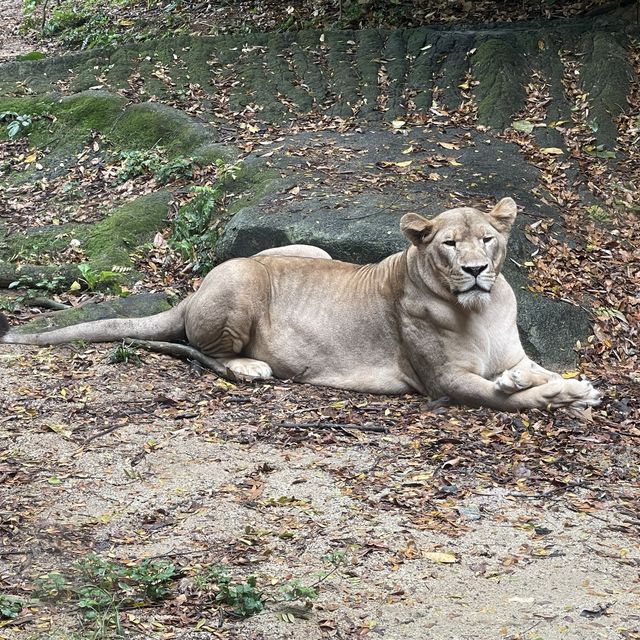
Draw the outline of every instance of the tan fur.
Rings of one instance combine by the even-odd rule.
[[[516,326],[516,304],[513,291],[500,273],[505,257],[508,235],[516,215],[516,204],[506,197],[488,214],[469,208],[450,209],[430,221],[414,213],[403,216],[400,227],[412,244],[406,251],[391,256],[379,263],[363,266],[332,260],[322,250],[302,245],[271,250],[255,256],[231,260],[211,270],[198,291],[172,310],[148,318],[98,321],[38,334],[8,333],[4,342],[52,344],[74,340],[101,341],[125,338],[184,340],[240,375],[263,377],[271,376],[359,391],[382,393],[418,392],[435,396],[445,395],[465,404],[508,410],[567,406],[577,410],[599,403],[599,393],[586,381],[568,380],[533,363],[523,353]]]

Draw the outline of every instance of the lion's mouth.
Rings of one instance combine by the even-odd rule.
[[[474,291],[478,291],[486,293],[490,293],[490,289],[489,289],[482,287],[477,283],[475,283],[470,287],[464,290],[461,290],[455,291],[455,295],[459,295],[469,293]]]

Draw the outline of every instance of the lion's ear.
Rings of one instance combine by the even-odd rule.
[[[517,213],[517,207],[515,202],[511,197],[507,197],[500,200],[494,208],[487,214],[490,219],[493,226],[501,232],[505,234],[508,234],[515,220]]]
[[[415,213],[407,213],[400,219],[400,227],[405,236],[415,245],[426,244],[431,238],[434,226],[432,221],[425,218]]]

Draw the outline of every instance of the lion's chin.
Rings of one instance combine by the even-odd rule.
[[[482,309],[487,306],[491,299],[491,295],[489,291],[485,291],[477,289],[457,294],[457,301],[465,309],[477,311]]]

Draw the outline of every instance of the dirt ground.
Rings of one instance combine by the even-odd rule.
[[[520,416],[491,416],[475,409],[475,433],[460,433],[457,417],[464,410],[438,407],[416,397],[384,398],[284,383],[231,386],[164,356],[144,354],[142,364],[106,364],[108,347],[41,349],[3,346],[1,357],[0,402],[2,547],[0,573],[6,586],[55,569],[63,571],[90,549],[118,559],[171,558],[185,570],[174,598],[162,607],[126,613],[128,638],[348,638],[365,636],[402,639],[505,638],[636,638],[640,624],[638,520],[629,507],[632,488],[613,488],[615,467],[638,465],[635,450],[622,434],[592,430],[587,423],[537,413],[538,422],[525,428]],[[217,610],[189,597],[189,575],[204,563],[224,564],[243,575],[254,573],[266,584],[293,578],[310,581],[323,569],[323,557],[338,550],[345,553],[345,562],[319,586],[320,595],[308,620],[281,621],[275,602],[262,613],[244,621],[218,618]],[[39,603],[31,616],[0,629],[2,639],[67,638],[64,629],[77,629],[77,613]],[[573,484],[554,482],[544,467],[555,467],[554,455],[539,454],[548,462],[528,461],[522,452],[563,443],[561,475],[576,473]],[[349,429],[290,429],[278,425],[292,421],[388,426],[387,433]],[[611,479],[596,480],[598,460]]]

